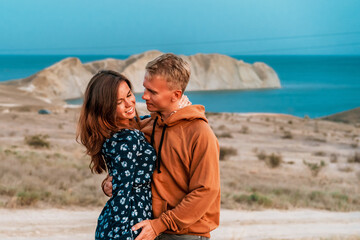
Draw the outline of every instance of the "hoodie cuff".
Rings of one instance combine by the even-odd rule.
[[[162,220],[161,218],[156,218],[158,219],[151,220],[150,223],[154,232],[155,232],[156,236],[158,236],[158,235],[166,230],[167,230],[167,226],[165,224]]]

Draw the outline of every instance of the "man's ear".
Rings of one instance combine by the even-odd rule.
[[[177,90],[173,91],[173,93],[171,101],[174,102],[179,101],[181,99],[182,95],[182,91],[180,90]]]

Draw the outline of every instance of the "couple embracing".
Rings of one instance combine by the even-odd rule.
[[[101,71],[92,77],[87,87],[78,126],[78,137],[87,150],[87,154],[91,157],[91,171],[98,173],[108,170],[108,177],[104,180],[102,187],[106,195],[110,197],[99,217],[95,238],[100,239],[150,240],[155,239],[209,239],[211,231],[219,225],[220,203],[219,149],[218,142],[207,121],[204,107],[200,105],[192,105],[184,98],[183,94],[190,78],[190,67],[184,60],[173,54],[164,54],[147,64],[143,85],[145,89],[142,98],[146,101],[147,109],[151,112],[151,116],[138,117],[135,107],[135,97],[132,92],[130,81],[125,76],[113,71]]]

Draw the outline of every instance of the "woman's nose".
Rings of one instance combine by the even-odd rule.
[[[124,101],[125,102],[125,106],[128,107],[132,105],[132,101],[130,99],[126,98]]]

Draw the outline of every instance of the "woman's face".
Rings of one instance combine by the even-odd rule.
[[[125,81],[122,81],[119,86],[118,88],[117,101],[116,116],[117,120],[122,121],[120,120],[132,119],[136,116],[135,110],[135,104],[136,102],[134,94],[131,91],[128,85]]]

